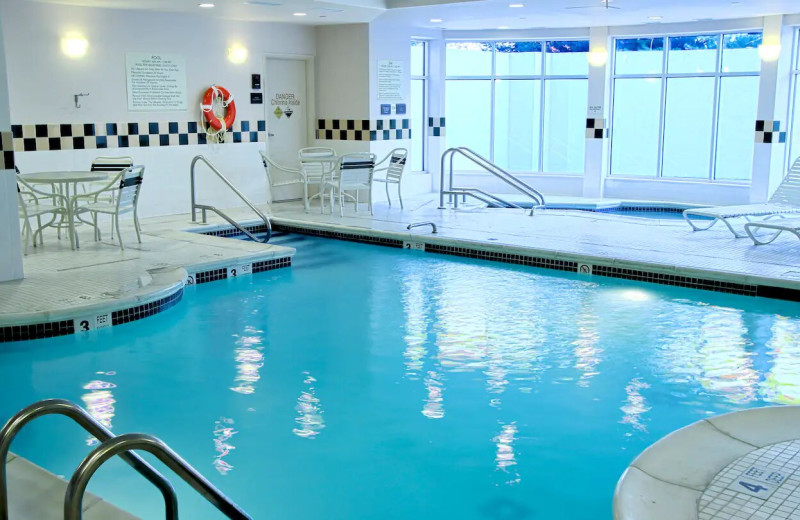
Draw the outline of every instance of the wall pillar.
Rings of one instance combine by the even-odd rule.
[[[750,191],[750,202],[755,203],[765,202],[769,198],[783,178],[786,170],[785,159],[787,117],[788,111],[788,91],[792,49],[792,31],[790,27],[783,27],[783,15],[764,16],[763,37],[763,45],[768,46],[781,45],[780,58],[772,61],[762,59],[761,64],[755,135],[752,176]]]
[[[587,197],[598,198],[603,196],[603,192],[606,169],[605,153],[607,140],[607,125],[606,94],[608,59],[610,51],[608,47],[608,27],[591,27],[590,32],[590,47],[589,60],[587,117],[585,147],[585,158],[582,196]]]
[[[0,15],[0,282],[24,278],[23,270],[19,218],[18,214],[16,181],[14,167],[14,154],[11,136],[10,105],[2,21],[5,17]],[[4,7],[0,2],[0,13]]]

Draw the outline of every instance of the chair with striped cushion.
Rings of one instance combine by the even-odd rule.
[[[347,197],[353,200],[356,212],[358,211],[359,195],[359,190],[366,190],[369,196],[368,201],[370,213],[372,216],[372,201],[371,188],[376,159],[376,155],[371,153],[351,153],[340,156],[338,163],[338,175],[333,178],[326,177],[322,189],[324,202],[324,194],[329,188],[331,203],[331,213],[333,209],[334,199],[338,196],[340,211],[340,216],[343,216],[343,208],[344,198]],[[348,195],[345,191],[354,191],[356,195]]]
[[[92,217],[96,241],[100,239],[100,233],[97,223],[97,214],[107,214],[112,216],[112,226],[117,232],[120,248],[124,250],[119,224],[119,216],[126,213],[132,213],[138,241],[141,244],[141,235],[137,212],[138,201],[144,174],[144,166],[133,166],[122,171],[100,190],[74,196],[70,199],[71,213],[74,217],[88,212]],[[104,196],[111,191],[113,202],[109,202]],[[78,236],[75,232],[75,247],[79,247]]]
[[[106,172],[108,176],[107,180],[84,184],[84,193],[91,191],[96,191],[102,189],[110,181],[122,171],[133,166],[133,159],[129,156],[98,156],[92,162],[90,171],[95,172]],[[107,202],[113,203],[113,192],[108,192],[104,195]],[[112,226],[111,234],[111,238],[114,239],[114,230]]]
[[[374,177],[372,182],[379,182],[384,183],[389,207],[392,203],[389,194],[389,184],[396,184],[401,209],[404,209],[401,192],[401,182],[408,154],[407,148],[398,148],[391,151],[386,157],[376,164],[375,174],[385,172],[382,177]],[[388,161],[388,165],[382,168],[377,167]]]

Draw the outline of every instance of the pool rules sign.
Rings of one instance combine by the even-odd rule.
[[[181,55],[169,54],[137,53],[126,53],[126,60],[128,105],[128,111],[184,111],[188,109],[187,98],[187,87],[185,58]]]

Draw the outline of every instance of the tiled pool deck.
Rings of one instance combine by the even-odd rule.
[[[470,207],[440,210],[433,195],[406,200],[406,209],[377,203],[371,218],[363,204],[358,214],[348,205],[344,215],[321,213],[317,203],[307,214],[299,202],[274,204],[271,210],[276,228],[395,246],[424,244],[427,251],[582,272],[587,274],[620,277],[758,296],[800,299],[800,241],[788,235],[767,246],[755,246],[747,239],[735,239],[722,225],[703,232],[693,232],[682,220],[646,218],[571,210],[538,210],[533,217],[523,210]],[[58,326],[71,327],[76,316],[98,315],[103,309],[138,306],[137,318],[151,312],[147,306],[172,295],[199,272],[198,282],[223,278],[231,266],[270,264],[292,256],[292,249],[187,232],[202,230],[203,226],[191,223],[189,214],[143,219],[143,244],[136,244],[131,226],[122,226],[127,248],[121,252],[105,233],[103,242],[92,242],[88,228],[80,231],[83,239],[80,251],[71,251],[68,240],[45,234],[45,247],[32,248],[24,261],[26,278],[21,281],[0,283],[0,328],[46,320]],[[239,207],[228,212],[238,221],[253,223],[253,213]],[[428,226],[407,230],[408,223],[433,221],[439,229],[435,235]],[[210,217],[208,226],[228,227],[222,220]],[[114,323],[130,319],[115,314]],[[23,338],[7,337],[5,341]]]

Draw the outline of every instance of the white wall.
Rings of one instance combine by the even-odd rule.
[[[237,120],[265,119],[264,105],[249,105],[250,74],[263,72],[263,55],[268,54],[291,54],[314,55],[316,47],[314,29],[300,25],[238,22],[215,19],[210,16],[77,7],[18,0],[2,0],[0,20],[4,26],[11,106],[11,119],[14,124],[179,121],[198,121],[200,98],[207,87],[215,83],[226,87],[233,92],[237,102]],[[257,202],[264,202],[266,195],[266,179],[256,152],[264,143],[243,143],[212,146],[179,146],[143,148],[114,148],[102,151],[93,150],[17,153],[21,170],[87,168],[92,158],[98,155],[130,155],[148,168],[139,209],[143,217],[189,211],[189,164],[193,155],[206,154],[248,196]],[[189,110],[181,112],[128,112],[127,107],[125,52],[151,52],[180,54],[186,57]],[[69,60],[60,52],[60,37],[69,30],[79,32],[90,41],[89,52],[83,59]],[[238,204],[235,197],[209,183],[200,182],[199,200],[223,207]],[[249,48],[249,60],[237,66],[227,60],[227,48],[236,43]],[[89,92],[91,96],[82,98],[82,109],[75,109],[72,95],[78,92]]]

